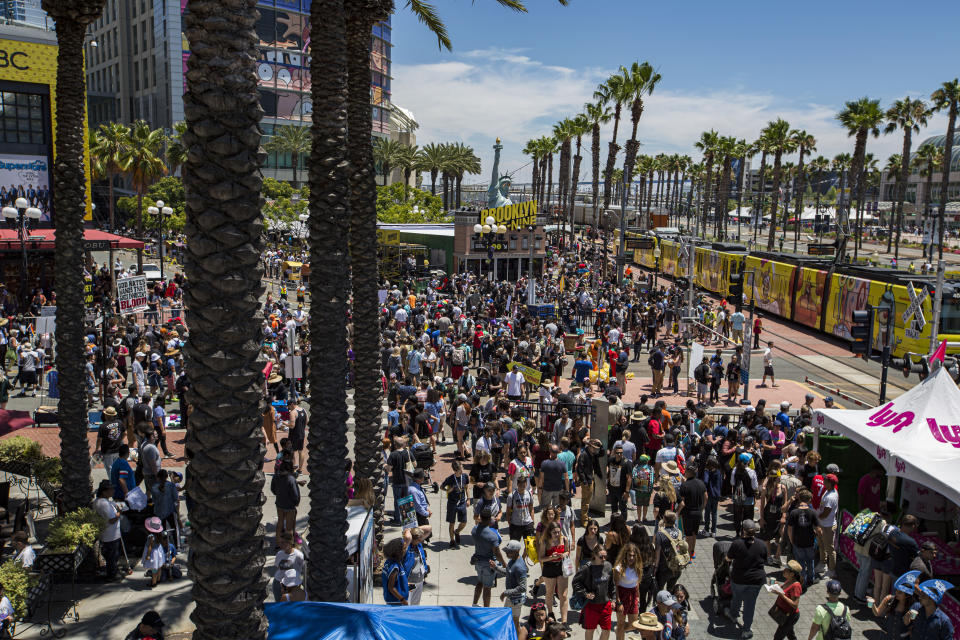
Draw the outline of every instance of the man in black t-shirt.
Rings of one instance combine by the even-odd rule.
[[[743,621],[740,638],[746,640],[754,637],[751,630],[758,594],[766,578],[764,568],[767,555],[766,544],[755,537],[760,528],[751,518],[742,522],[742,536],[734,541],[727,553],[727,560],[731,562],[731,576],[732,598],[729,610],[724,611],[728,618],[736,622],[742,602],[743,608]]]
[[[400,511],[397,505],[398,501],[407,495],[407,482],[406,469],[414,467],[413,456],[407,446],[407,440],[403,437],[396,437],[394,441],[393,451],[388,455],[387,462],[391,472],[391,482],[395,505],[395,512],[394,523],[398,526],[402,524]]]
[[[607,479],[608,499],[611,506],[611,515],[619,510],[624,519],[628,518],[627,498],[632,480],[632,463],[624,457],[622,445],[614,445],[612,458],[608,460],[607,469]]]
[[[563,461],[558,460],[559,447],[555,444],[550,446],[550,457],[542,462],[537,479],[541,509],[559,504],[559,496],[561,491],[569,491],[569,480],[566,473],[566,466]]]
[[[119,448],[123,440],[124,432],[117,417],[116,408],[108,406],[102,412],[103,422],[99,428],[94,450],[95,454],[98,450],[101,455],[105,469],[109,475],[114,461],[118,458]]]
[[[705,483],[697,477],[697,465],[691,464],[686,469],[686,479],[681,485],[679,491],[679,504],[677,510],[681,517],[683,529],[692,560],[695,558],[695,551],[697,536],[701,522],[702,514],[707,498],[707,489]]]
[[[461,461],[453,461],[452,466],[453,473],[444,480],[440,486],[447,494],[446,522],[448,523],[449,531],[450,549],[458,549],[461,542],[460,532],[465,528],[467,520],[467,508],[470,502],[467,492],[470,480],[468,475],[463,472]]]
[[[793,551],[793,556],[802,565],[802,573],[801,578],[805,587],[809,587],[815,580],[815,551],[817,512],[809,506],[812,499],[812,493],[806,489],[800,489],[797,493],[797,506],[789,512],[786,520],[787,532]]]

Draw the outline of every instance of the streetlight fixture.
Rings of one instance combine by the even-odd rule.
[[[160,240],[160,248],[159,252],[160,260],[160,272],[161,280],[164,280],[164,261],[165,245],[164,222],[164,218],[173,214],[173,209],[169,207],[161,200],[156,200],[156,206],[152,206],[147,209],[148,214],[158,216]]]
[[[473,228],[475,236],[475,241],[487,250],[487,258],[491,265],[488,276],[492,281],[495,262],[494,264],[493,243],[502,241],[507,229],[505,225],[497,225],[495,218],[493,216],[489,216],[484,220],[484,224],[476,223]]]
[[[2,210],[3,218],[16,225],[18,238],[21,247],[22,261],[20,283],[20,293],[22,302],[27,302],[27,273],[28,265],[26,243],[30,226],[42,217],[41,209],[31,206],[26,198],[20,197],[15,200],[15,207],[6,206]]]

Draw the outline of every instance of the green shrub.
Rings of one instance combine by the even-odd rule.
[[[6,440],[0,442],[0,461],[5,462],[9,462],[18,461],[31,463],[41,460],[45,458],[40,443],[22,436],[15,436]]]
[[[107,525],[105,519],[89,508],[85,507],[62,516],[55,517],[50,523],[46,540],[46,550],[52,553],[62,553],[72,551],[81,543],[91,548]]]
[[[33,472],[37,480],[41,482],[46,481],[53,485],[61,485],[61,476],[62,464],[60,458],[47,457],[34,463],[33,464]]]
[[[12,559],[0,565],[0,583],[4,588],[4,593],[9,599],[18,617],[24,617],[27,613],[27,595],[30,589],[36,585],[38,580],[36,575],[20,565]]]

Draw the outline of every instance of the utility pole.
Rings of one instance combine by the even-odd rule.
[[[930,336],[929,355],[932,355],[938,346],[937,340],[938,336],[939,325],[942,309],[942,293],[944,285],[945,275],[945,262],[941,259],[938,263],[933,312],[933,326],[931,330]]]

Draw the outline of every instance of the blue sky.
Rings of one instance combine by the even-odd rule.
[[[960,74],[955,26],[960,20],[960,2],[939,0],[913,5],[883,1],[843,0],[798,3],[746,1],[719,3],[700,0],[658,3],[629,0],[572,0],[567,8],[547,0],[528,0],[528,14],[516,14],[489,0],[436,2],[453,38],[454,52],[439,51],[432,35],[399,2],[393,21],[393,101],[413,111],[421,124],[417,142],[460,140],[474,147],[484,162],[484,174],[475,179],[488,179],[494,137],[503,137],[505,165],[514,170],[528,161],[519,151],[527,139],[545,134],[558,119],[577,113],[597,85],[623,64],[648,59],[664,77],[648,104],[640,126],[641,153],[695,153],[692,145],[701,131],[713,127],[723,134],[753,139],[767,121],[780,116],[816,135],[819,153],[831,156],[853,145],[833,119],[845,101],[865,95],[881,99],[883,107],[903,96],[927,97],[941,82]],[[869,147],[882,161],[900,150],[901,136],[897,134],[870,141]],[[945,118],[936,115],[919,139],[945,130]],[[529,180],[529,171],[521,171],[519,180]],[[941,35],[933,30],[944,24]]]

